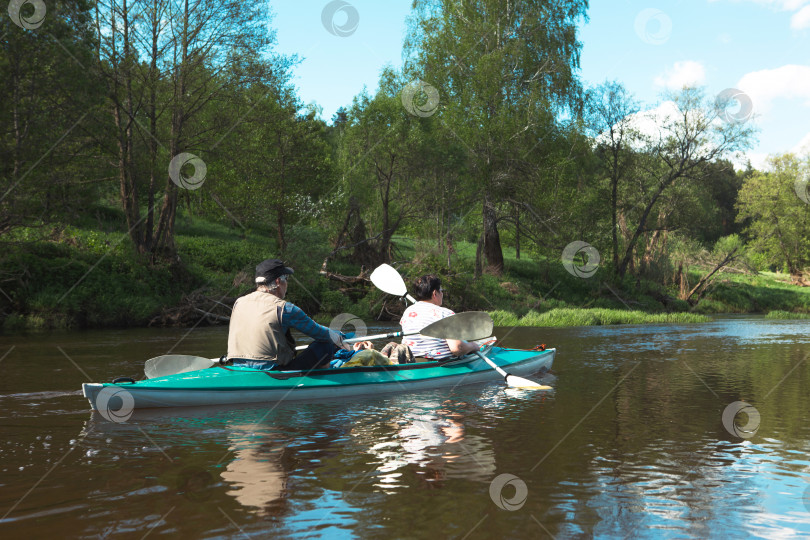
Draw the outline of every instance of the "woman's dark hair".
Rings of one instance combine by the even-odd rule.
[[[435,275],[429,274],[424,276],[420,277],[415,280],[413,285],[414,289],[414,296],[417,300],[424,301],[432,299],[432,292],[441,289],[441,284],[440,279]]]

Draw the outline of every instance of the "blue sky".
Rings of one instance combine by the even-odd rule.
[[[755,166],[762,166],[768,154],[789,151],[810,151],[810,0],[759,0],[623,1],[591,0],[588,22],[581,25],[581,78],[586,85],[595,85],[607,79],[621,81],[647,109],[660,104],[663,92],[689,82],[704,86],[710,96],[731,88],[741,90],[750,100],[760,140],[748,154]],[[276,15],[272,25],[278,31],[278,52],[301,55],[303,62],[296,68],[294,81],[303,100],[323,107],[323,117],[328,120],[341,105],[346,106],[366,86],[373,93],[381,70],[387,63],[399,68],[411,0],[340,0],[336,3],[319,0],[270,2]],[[326,7],[331,7],[331,15],[324,26],[323,15]]]

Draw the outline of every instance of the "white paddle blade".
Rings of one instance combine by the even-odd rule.
[[[530,380],[525,378],[512,375],[508,375],[505,379],[508,385],[511,387],[526,389],[543,390],[549,390],[553,388],[551,386],[543,385],[538,382]]]
[[[456,314],[437,321],[427,326],[420,331],[420,335],[444,339],[472,341],[488,337],[492,335],[493,327],[493,322],[491,316],[485,312],[470,311]]]
[[[147,360],[144,369],[145,376],[149,379],[204,369],[209,368],[215,365],[216,360],[201,357],[185,355],[164,355]]]
[[[400,275],[394,268],[387,264],[382,264],[375,269],[370,276],[371,282],[379,289],[389,294],[401,297],[407,295],[407,288],[403,279]]]

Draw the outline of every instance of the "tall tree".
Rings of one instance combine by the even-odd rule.
[[[204,206],[221,217],[224,209],[236,222],[268,223],[275,229],[275,240],[282,253],[287,248],[289,224],[295,220],[308,220],[320,211],[320,198],[335,181],[326,125],[317,115],[316,109],[303,106],[290,87],[282,85],[277,80],[254,84],[247,88],[236,88],[222,109],[210,110],[204,119],[206,124],[220,125],[232,122],[234,117],[245,117],[209,156],[217,163],[218,173],[206,182],[205,191],[211,194],[213,203]]]
[[[349,122],[341,142],[341,166],[344,171],[344,189],[363,209],[362,215],[373,239],[359,246],[356,252],[363,253],[364,262],[371,264],[390,261],[393,236],[406,220],[421,212],[422,198],[417,186],[423,177],[426,145],[425,133],[432,119],[411,115],[403,108],[398,89],[402,84],[394,72],[386,70],[381,77],[379,90],[374,97],[364,93],[357,97],[348,113]]]
[[[503,268],[503,256],[497,224],[501,194],[519,176],[512,174],[512,162],[541,143],[549,128],[549,113],[579,112],[581,89],[576,75],[581,45],[577,38],[577,28],[587,9],[587,1],[497,0],[474,0],[461,3],[450,0],[416,0],[406,46],[408,57],[406,72],[411,78],[423,80],[437,89],[440,102],[437,115],[449,132],[469,150],[469,169],[478,190],[482,220],[482,251],[490,271],[500,273]],[[515,144],[515,138],[532,141],[528,146]]]
[[[618,276],[623,277],[632,263],[640,240],[646,235],[667,229],[670,213],[679,209],[677,190],[705,181],[717,170],[716,162],[727,158],[748,147],[755,131],[750,122],[726,122],[722,120],[722,109],[712,100],[707,99],[701,90],[694,88],[684,88],[658,109],[655,117],[647,119],[656,125],[655,133],[646,133],[637,150],[627,149],[637,153],[637,172],[629,181],[636,199],[633,207],[625,213],[626,239],[624,251],[615,269]]]
[[[611,241],[613,268],[619,268],[619,215],[623,210],[620,206],[621,201],[619,192],[620,184],[627,181],[632,172],[633,161],[639,140],[639,135],[633,124],[633,116],[639,111],[639,105],[620,83],[610,80],[587,93],[587,106],[590,128],[595,136],[595,153],[599,158],[609,183],[610,199]]]
[[[3,95],[0,105],[0,235],[12,228],[70,209],[77,212],[85,203],[86,183],[97,178],[100,168],[92,157],[93,149],[86,134],[96,110],[97,82],[82,66],[89,64],[92,57],[91,5],[83,0],[48,2],[46,13],[30,10],[31,4],[13,3],[0,19],[0,84]]]
[[[219,107],[231,89],[274,78],[273,70],[286,71],[286,60],[269,54],[275,36],[268,30],[269,18],[264,5],[233,0],[102,0],[97,4],[96,23],[98,65],[106,80],[109,109],[115,125],[115,158],[120,188],[120,196],[131,238],[137,249],[154,257],[174,254],[174,227],[179,189],[168,173],[169,161],[183,153],[203,154],[229,134],[240,118],[232,118],[233,123],[210,125],[201,120],[206,109]],[[138,157],[145,142],[148,164]],[[142,215],[142,194],[147,194],[146,216]]]
[[[810,191],[807,186],[810,175],[810,158],[801,159],[792,153],[769,157],[769,171],[756,173],[745,180],[739,195],[739,221],[751,219],[747,233],[754,250],[764,254],[776,265],[784,265],[796,282],[805,282],[807,268],[810,263]]]

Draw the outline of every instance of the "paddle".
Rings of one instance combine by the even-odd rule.
[[[478,339],[469,337],[475,333],[479,337],[491,335],[492,321],[489,315],[483,312],[467,312],[436,321],[421,331],[430,330],[443,339]],[[153,358],[146,361],[144,371],[147,378],[153,378],[199,370],[213,367],[220,360],[186,355],[166,355]],[[401,337],[407,335],[414,335],[421,332],[405,334],[401,332],[392,332],[392,333],[372,335],[346,339],[345,343],[352,343],[380,339]],[[478,335],[481,331],[473,330],[477,328],[486,328],[488,324],[488,329],[485,334]],[[464,323],[459,323],[456,319],[463,316]],[[296,347],[297,350],[306,349],[307,346]]]
[[[220,359],[210,359],[201,357],[186,355],[164,355],[150,359],[145,362],[144,371],[146,378],[150,379],[171,374],[176,374],[198,370],[212,367]]]
[[[445,326],[439,327],[442,332],[436,332],[435,323],[423,328],[419,333],[425,336],[443,339],[453,339],[469,341],[491,336],[493,328],[493,322],[490,316],[484,312],[464,312],[442,319],[437,322],[448,321]],[[387,264],[383,264],[372,272],[370,277],[373,284],[387,293],[399,296],[406,296],[412,303],[417,302],[406,293],[406,285],[398,272]],[[474,352],[501,375],[509,386],[520,388],[530,388],[546,390],[552,387],[540,384],[534,381],[507,373],[490,359],[479,351]]]
[[[376,287],[384,292],[395,296],[404,297],[412,303],[416,303],[416,301],[412,296],[408,294],[406,284],[397,270],[387,264],[382,264],[375,269],[370,276],[370,280]]]

